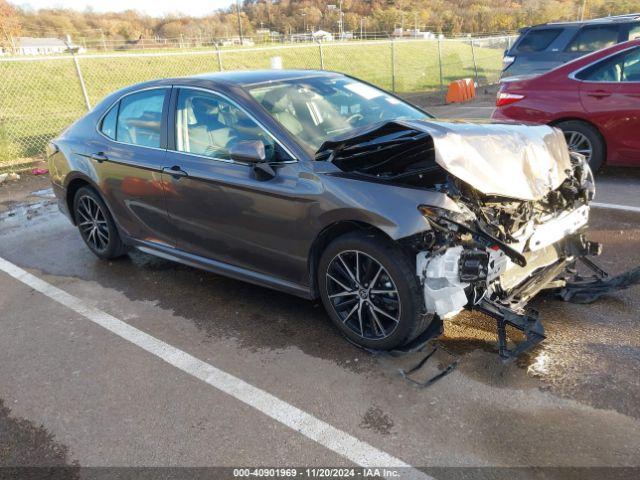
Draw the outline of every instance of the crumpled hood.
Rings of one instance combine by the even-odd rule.
[[[530,201],[540,199],[560,186],[567,177],[567,171],[571,171],[571,163],[567,146],[563,133],[559,130],[548,126],[532,126],[512,124],[425,121],[404,121],[397,122],[428,133],[433,138],[436,162],[451,174],[487,195],[494,195]]]

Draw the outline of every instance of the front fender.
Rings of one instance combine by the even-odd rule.
[[[319,231],[334,223],[344,221],[355,221],[371,225],[381,230],[393,240],[398,240],[427,230],[431,228],[418,208],[421,204],[460,212],[458,205],[445,194],[430,190],[400,186],[384,182],[370,181],[356,175],[331,174],[325,177],[326,191],[331,193],[328,203],[331,207],[318,212]]]

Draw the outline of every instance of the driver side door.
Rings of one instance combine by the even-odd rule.
[[[301,270],[306,272],[306,258],[302,259],[289,253],[296,250],[295,239],[296,222],[304,215],[305,204],[299,200],[299,163],[261,126],[248,114],[227,98],[213,92],[200,89],[184,87],[174,89],[169,124],[169,145],[163,174],[167,185],[166,202],[170,220],[173,225],[178,249],[198,257],[299,283]],[[230,149],[237,141],[258,140],[264,143],[267,159],[277,173],[273,179],[257,178],[251,164],[231,160]]]

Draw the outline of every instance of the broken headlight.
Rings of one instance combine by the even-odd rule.
[[[442,208],[425,205],[419,205],[418,210],[428,219],[434,220],[443,219],[448,219],[458,223],[465,224],[472,222],[476,219],[475,215],[465,204],[457,204],[461,212],[457,212]]]

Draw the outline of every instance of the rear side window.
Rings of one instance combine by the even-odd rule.
[[[121,142],[148,147],[160,147],[161,120],[165,93],[165,89],[154,89],[128,95],[121,100],[117,119],[116,140]]]
[[[549,28],[547,29],[537,29],[529,30],[520,41],[517,46],[517,52],[539,52],[545,50],[558,36],[561,33],[562,29],[558,28]]]
[[[583,27],[574,38],[567,47],[566,51],[573,52],[590,52],[602,49],[618,43],[619,31],[619,25],[599,25],[593,26]]]
[[[640,25],[633,25],[630,29],[629,31],[628,40],[634,40],[640,38]]]
[[[640,81],[640,48],[636,48],[632,50],[618,54],[608,59],[599,62],[578,73],[575,78],[593,82],[636,82]]]
[[[101,132],[108,137],[114,140],[116,139],[116,125],[118,112],[119,102],[115,105],[114,105],[104,117],[102,121]]]

